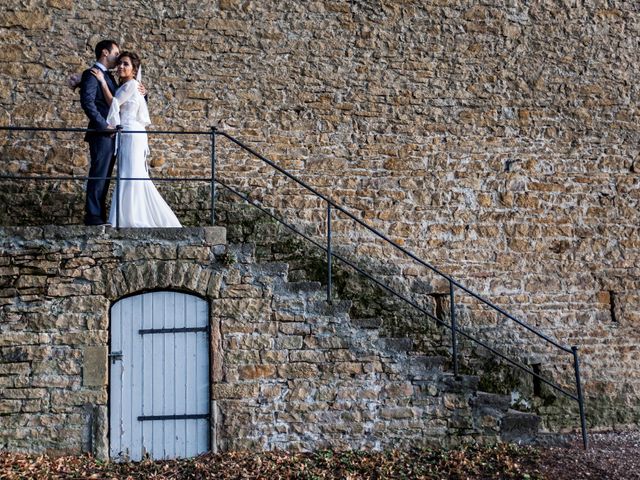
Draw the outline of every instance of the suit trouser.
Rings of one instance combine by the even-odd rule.
[[[115,138],[108,135],[94,135],[88,139],[91,163],[89,173],[89,177],[109,177],[112,173],[115,161],[114,155]],[[105,223],[107,219],[106,202],[110,180],[96,179],[91,179],[87,181],[85,212],[85,224]]]

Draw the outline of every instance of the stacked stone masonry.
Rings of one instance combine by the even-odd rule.
[[[104,227],[18,227],[2,229],[0,311],[2,315],[0,353],[0,449],[59,452],[90,451],[104,458],[108,450],[108,396],[107,353],[109,345],[110,306],[124,296],[151,290],[177,290],[191,292],[208,300],[211,312],[211,398],[213,414],[212,449],[354,449],[496,441],[500,439],[532,440],[537,432],[538,417],[509,410],[509,397],[477,393],[478,376],[455,376],[443,370],[444,358],[436,356],[409,355],[411,339],[382,337],[377,328],[363,328],[352,323],[348,314],[349,302],[327,303],[319,284],[311,282],[289,282],[287,263],[255,263],[251,244],[226,247],[222,227],[175,230],[105,231]],[[527,426],[523,432],[509,426],[515,419]]]
[[[66,76],[90,65],[93,45],[105,35],[142,54],[152,120],[156,129],[205,129],[214,125],[241,139],[419,255],[500,306],[566,344],[581,346],[589,423],[596,428],[636,427],[640,421],[640,175],[638,99],[640,9],[634,1],[392,1],[372,0],[291,2],[236,0],[130,3],[123,12],[122,2],[77,2],[70,0],[6,1],[0,5],[0,125],[79,127],[86,125],[77,94],[66,87]],[[219,177],[309,228],[321,231],[325,207],[227,142],[219,142]],[[0,174],[85,175],[88,152],[78,133],[0,133]],[[18,183],[2,179],[0,191],[1,225],[80,224],[83,204],[81,182]],[[209,137],[152,136],[150,163],[156,177],[209,175]],[[525,334],[507,330],[503,322],[468,303],[467,327],[484,331],[493,341],[522,352],[548,374],[569,385],[571,371],[558,370],[556,353],[530,347]],[[359,254],[394,268],[401,281],[434,283],[421,269],[385,249],[344,221],[336,223],[336,242],[344,246],[360,240]],[[186,224],[203,225],[210,213],[207,186],[190,183],[179,186],[163,184],[159,187]],[[62,295],[89,288],[83,283],[65,282],[50,288],[45,274],[32,274],[15,281],[35,297],[45,290]],[[29,398],[7,398],[3,408],[38,408],[44,401],[34,389]],[[51,316],[42,311],[32,313],[46,323]],[[54,364],[38,375],[57,375]]]

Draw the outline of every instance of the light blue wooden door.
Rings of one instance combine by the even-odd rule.
[[[209,446],[209,385],[208,308],[207,302],[195,296],[177,292],[164,291],[147,293],[125,298],[114,304],[111,310],[110,374],[110,455],[112,459],[142,460],[146,455],[153,459],[162,459],[192,457],[207,451]]]

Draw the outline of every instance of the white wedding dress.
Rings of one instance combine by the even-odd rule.
[[[119,208],[119,226],[139,228],[158,227],[181,227],[179,220],[157,190],[148,174],[146,158],[149,152],[147,133],[123,133],[120,137],[119,152],[118,150],[120,178],[145,178],[150,180],[120,180],[120,186],[113,191],[119,193],[119,202],[116,202],[115,193],[111,203],[109,223],[116,227],[116,203]],[[138,90],[138,82],[132,79],[120,86],[112,100],[107,120],[110,125],[121,125],[123,130],[142,131],[151,122],[145,99]]]

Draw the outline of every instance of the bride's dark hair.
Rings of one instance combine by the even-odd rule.
[[[133,73],[134,79],[139,70],[141,63],[141,58],[135,53],[126,51],[121,53],[118,57],[116,64],[120,64],[122,58],[127,57],[130,59],[134,70]]]

